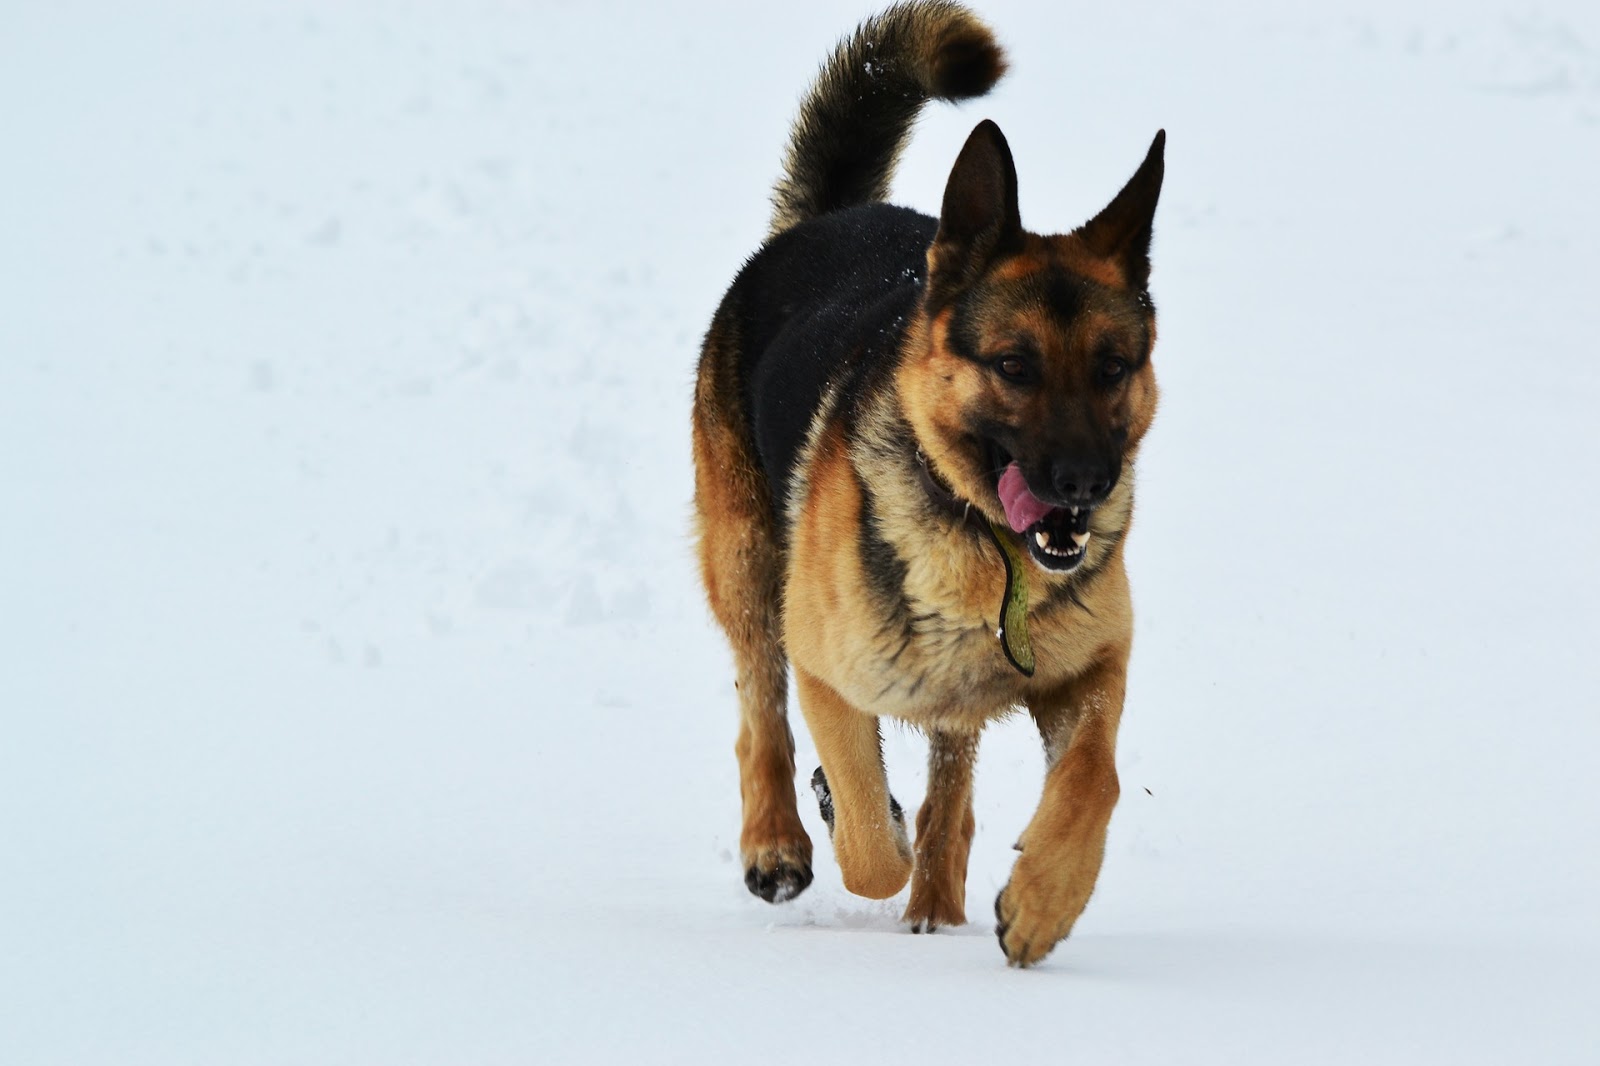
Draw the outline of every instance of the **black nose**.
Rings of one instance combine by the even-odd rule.
[[[1095,505],[1104,500],[1109,493],[1116,479],[1116,473],[1104,462],[1081,459],[1055,459],[1051,465],[1051,483],[1058,496],[1064,504],[1071,506]]]

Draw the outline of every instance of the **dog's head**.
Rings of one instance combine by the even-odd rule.
[[[1018,210],[1016,172],[1006,141],[995,123],[985,121],[974,130],[954,165],[944,196],[938,233],[929,250],[924,315],[897,374],[896,389],[921,449],[953,491],[1023,537],[1036,562],[1048,571],[1070,572],[1083,561],[1097,509],[1112,502],[1092,531],[1119,531],[1130,499],[1123,475],[1153,417],[1157,395],[1151,359],[1156,324],[1148,286],[1151,227],[1163,177],[1164,133],[1158,133],[1142,165],[1107,207],[1084,225],[1065,235],[1041,236],[1023,231]]]

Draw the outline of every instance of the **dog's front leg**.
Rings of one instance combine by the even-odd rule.
[[[910,924],[914,932],[932,931],[939,927],[965,924],[965,884],[970,848],[975,829],[972,795],[973,771],[980,735],[934,729],[929,732],[929,756],[927,794],[916,818],[915,861],[910,899],[902,920]]]
[[[832,807],[830,828],[835,854],[846,888],[854,894],[876,899],[889,898],[906,885],[913,864],[902,817],[897,818],[887,785],[877,718],[853,707],[829,685],[798,668],[795,672],[800,705],[819,755],[825,777],[820,793]]]
[[[1103,859],[1107,827],[1120,792],[1115,763],[1115,740],[1125,693],[1127,648],[1115,649],[1086,672],[1054,692],[1030,700],[1030,708],[1043,736],[1049,763],[1041,803],[1018,843],[1020,854],[1009,881],[996,899],[997,935],[1009,963],[1023,967],[1039,961],[1070,932],[1092,893]]]

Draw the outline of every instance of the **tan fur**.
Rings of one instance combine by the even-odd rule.
[[[999,653],[995,633],[1004,585],[1004,563],[997,549],[986,541],[953,536],[950,525],[925,526],[911,494],[918,490],[908,468],[901,478],[885,477],[878,455],[850,456],[838,435],[812,462],[809,496],[794,522],[785,587],[784,642],[794,665],[825,681],[850,704],[925,727],[973,731],[1039,691],[1049,690],[1089,667],[1105,644],[1128,639],[1131,622],[1119,549],[1091,542],[1090,549],[1111,553],[1098,578],[1080,595],[1086,611],[1067,604],[1032,615],[1031,630],[1040,665],[1034,679],[1023,678]],[[861,501],[853,460],[872,467],[883,534],[908,566],[904,589],[912,615],[926,620],[914,625],[911,640],[885,629],[862,568],[857,535]],[[1059,582],[1035,568],[1029,577],[1043,590]],[[1101,510],[1115,510],[1116,494]]]
[[[970,846],[976,829],[972,800],[972,782],[979,741],[978,733],[954,733],[936,729],[929,732],[928,791],[916,819],[915,861],[910,898],[902,918],[917,932],[965,923],[965,883]]]
[[[1116,263],[1096,256],[1085,247],[1081,239],[1076,234],[1045,235],[1027,234],[1025,250],[995,268],[994,274],[997,278],[1008,281],[1017,281],[1057,263],[1074,273],[1111,288],[1120,288],[1127,285],[1125,274]]]
[[[797,686],[801,706],[832,794],[835,814],[831,840],[846,889],[858,895],[879,900],[893,896],[905,886],[912,869],[912,854],[903,826],[892,817],[877,718],[848,703],[831,686],[801,668],[796,668]]]
[[[794,742],[786,719],[787,673],[779,617],[782,572],[765,482],[733,413],[719,400],[719,370],[735,350],[730,331],[718,323],[709,331],[694,411],[692,438],[696,475],[696,514],[702,575],[712,610],[728,635],[735,657],[740,723],[735,749],[739,764],[742,807],[740,849],[744,867],[771,874],[786,868],[805,868],[808,881],[813,846],[798,817],[794,785]]]
[[[1019,840],[1020,856],[996,904],[1000,938],[1008,959],[1015,965],[1027,966],[1043,958],[1058,941],[1066,937],[1090,898],[1103,859],[1107,827],[1120,792],[1115,763],[1115,743],[1123,702],[1126,676],[1127,646],[1110,647],[1095,667],[1052,692],[1039,694],[1028,703],[1045,739],[1051,761],[1040,806]]]

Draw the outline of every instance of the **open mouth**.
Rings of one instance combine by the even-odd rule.
[[[1088,528],[1091,515],[1087,508],[1053,508],[1047,515],[1023,530],[1031,554],[1036,562],[1048,569],[1059,571],[1071,571],[1083,561],[1091,535]]]
[[[1093,509],[1089,507],[1056,507],[1039,500],[1029,489],[1017,463],[1009,460],[1000,476],[997,489],[1007,520],[1013,531],[1021,535],[1033,559],[1044,569],[1059,572],[1070,572],[1083,562],[1091,536],[1089,525]]]

